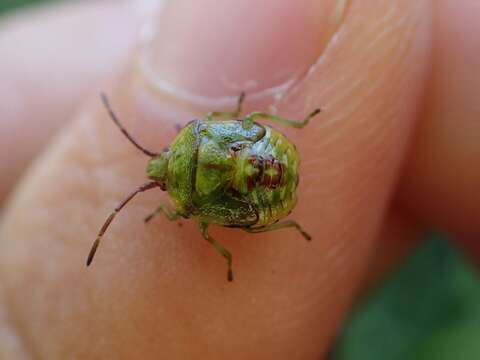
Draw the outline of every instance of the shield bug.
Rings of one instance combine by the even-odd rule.
[[[254,112],[240,119],[242,103],[244,99],[243,92],[239,97],[236,110],[232,112],[210,112],[204,118],[191,121],[180,130],[170,147],[160,153],[149,151],[136,142],[122,125],[111,107],[104,93],[101,97],[104,105],[113,121],[131,143],[151,159],[147,162],[146,173],[150,181],[141,186],[124,199],[109,216],[101,228],[87,258],[87,266],[90,265],[103,236],[118,212],[133,198],[139,193],[152,189],[159,188],[168,192],[173,201],[173,205],[162,204],[152,213],[145,218],[145,222],[150,221],[155,215],[163,213],[170,221],[182,218],[197,218],[202,236],[226,259],[228,268],[227,277],[229,282],[233,280],[232,263],[232,255],[222,244],[210,236],[208,229],[211,224],[239,228],[250,233],[258,233],[291,227],[296,228],[307,241],[312,239],[294,220],[280,220],[290,214],[297,201],[296,193],[299,177],[298,171],[299,157],[295,146],[282,134],[273,128],[256,122],[259,118],[296,128],[303,128],[321,109],[316,109],[302,121],[291,120],[261,112]]]

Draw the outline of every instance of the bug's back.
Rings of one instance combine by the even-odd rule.
[[[285,136],[273,128],[255,123],[249,129],[244,129],[241,120],[218,121],[196,120],[187,125],[178,135],[171,147],[168,168],[168,184],[167,188],[177,207],[184,216],[199,216],[201,220],[228,226],[251,226],[260,227],[274,223],[289,214],[294,207],[297,199],[295,193],[298,182],[298,171],[299,157],[295,147]]]
[[[285,136],[276,130],[265,125],[266,135],[260,140],[252,145],[250,152],[250,157],[256,157],[255,161],[260,161],[261,171],[256,180],[255,186],[247,193],[247,197],[251,203],[255,205],[259,218],[256,226],[263,226],[273,223],[286,216],[291,212],[297,202],[296,191],[299,177],[298,173],[299,157],[295,147]]]
[[[192,194],[194,191],[194,183],[196,174],[197,160],[199,141],[197,133],[197,122],[190,122],[179,133],[171,145],[169,153],[168,172],[168,191],[174,202],[179,212],[187,215],[191,213],[195,207],[192,200]]]

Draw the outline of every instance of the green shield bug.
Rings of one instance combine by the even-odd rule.
[[[198,219],[201,234],[227,261],[228,270],[227,275],[228,281],[233,281],[232,262],[232,254],[220,243],[211,237],[208,231],[209,224],[240,228],[248,233],[258,233],[292,227],[296,228],[307,241],[312,239],[294,220],[279,221],[291,212],[297,201],[296,192],[299,176],[298,171],[299,157],[295,147],[285,136],[273,128],[256,122],[257,119],[265,119],[281,124],[298,128],[304,127],[321,109],[316,109],[302,121],[291,120],[261,112],[254,112],[240,119],[241,108],[244,97],[243,92],[238,99],[237,109],[232,112],[210,112],[202,119],[193,120],[181,129],[169,148],[160,153],[148,151],[136,142],[122,125],[111,107],[105,94],[101,95],[103,103],[113,121],[132,144],[150,158],[147,164],[146,172],[150,182],[141,186],[123,200],[108,217],[100,230],[87,258],[87,266],[90,265],[103,236],[118,212],[137,194],[157,187],[168,192],[173,202],[173,207],[165,204],[160,205],[155,211],[145,218],[146,223],[156,215],[162,213],[170,220],[194,217]]]

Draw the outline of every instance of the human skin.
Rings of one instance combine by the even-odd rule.
[[[480,234],[479,200],[480,168],[470,165],[480,154],[478,108],[473,89],[480,84],[480,71],[476,66],[480,45],[473,40],[479,29],[480,6],[474,0],[451,2],[385,0],[344,2],[278,1],[270,8],[258,8],[253,0],[233,2],[223,6],[208,1],[198,10],[185,0],[165,9],[161,30],[150,46],[155,76],[176,86],[174,93],[163,90],[137,64],[145,54],[135,47],[137,31],[145,16],[136,4],[89,4],[63,7],[62,18],[79,17],[77,22],[57,22],[58,12],[50,10],[13,19],[0,33],[0,64],[2,104],[22,104],[0,108],[0,157],[1,192],[12,195],[4,208],[0,230],[0,350],[1,357],[80,358],[162,358],[315,359],[324,356],[365,279],[377,278],[417,242],[418,234],[433,226],[448,231],[476,255],[472,240]],[[147,226],[141,221],[166,195],[156,191],[137,198],[115,219],[90,269],[83,266],[91,244],[105,217],[124,196],[145,181],[144,168],[147,159],[126,141],[107,117],[96,95],[104,89],[128,129],[147,147],[159,151],[174,138],[176,126],[219,106],[234,107],[236,94],[241,87],[247,87],[246,111],[263,108],[273,102],[268,89],[275,87],[283,96],[275,104],[278,114],[301,119],[314,107],[321,106],[325,111],[304,130],[281,128],[297,145],[302,159],[298,206],[292,214],[315,238],[308,244],[294,231],[250,235],[234,229],[215,228],[212,233],[233,253],[236,278],[233,284],[225,282],[225,263],[201,237],[194,221],[184,221],[182,228],[160,217]],[[51,65],[38,49],[39,43],[57,50],[54,57],[63,74],[53,83]],[[48,141],[47,150],[31,165],[20,183],[17,176]],[[18,58],[35,65],[34,74],[28,74]],[[107,84],[105,64],[116,64]],[[293,76],[298,79],[286,89],[280,85]],[[206,25],[213,13],[218,30]],[[66,125],[52,141],[50,135],[61,125]],[[79,37],[72,48],[70,30]]]

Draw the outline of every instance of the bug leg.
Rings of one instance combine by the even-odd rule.
[[[302,128],[308,124],[311,119],[318,114],[322,110],[316,109],[309,114],[306,118],[301,121],[293,120],[280,117],[275,115],[271,115],[266,113],[260,112],[255,112],[251,113],[243,119],[243,126],[245,129],[249,129],[257,119],[265,119],[273,121],[278,123],[284,125],[290,126],[296,128]]]
[[[134,198],[137,194],[145,191],[159,186],[157,182],[150,182],[141,186],[133,192],[119,204],[109,216],[104,223],[100,230],[94,243],[93,244],[87,259],[87,265],[88,267],[91,263],[102,238],[102,237],[117,214],[128,202]]]
[[[242,229],[245,231],[251,233],[257,233],[277,230],[280,229],[291,227],[295,227],[307,241],[311,241],[311,236],[303,230],[301,226],[295,221],[291,220],[287,220],[280,222],[267,226],[260,227],[256,228],[252,228],[246,227]]]
[[[242,107],[243,101],[244,103],[245,96],[245,92],[242,91],[239,96],[237,102],[237,107],[235,113],[234,111],[234,116],[237,117],[239,117],[241,113]]]
[[[209,120],[219,119],[220,120],[236,119],[240,116],[243,102],[245,98],[245,94],[243,91],[239,96],[237,103],[237,107],[235,111],[231,112],[210,112],[206,115],[206,119]]]
[[[210,236],[208,232],[208,228],[209,224],[204,222],[200,222],[199,224],[200,230],[204,238],[211,244],[212,244],[216,251],[222,255],[227,261],[228,270],[227,274],[227,278],[229,282],[233,281],[232,262],[232,256],[230,252],[221,244]]]
[[[168,205],[162,204],[155,211],[150,214],[144,219],[145,223],[147,223],[151,220],[157,215],[163,212],[169,221],[174,221],[181,217],[181,215],[175,210],[170,208]]]

